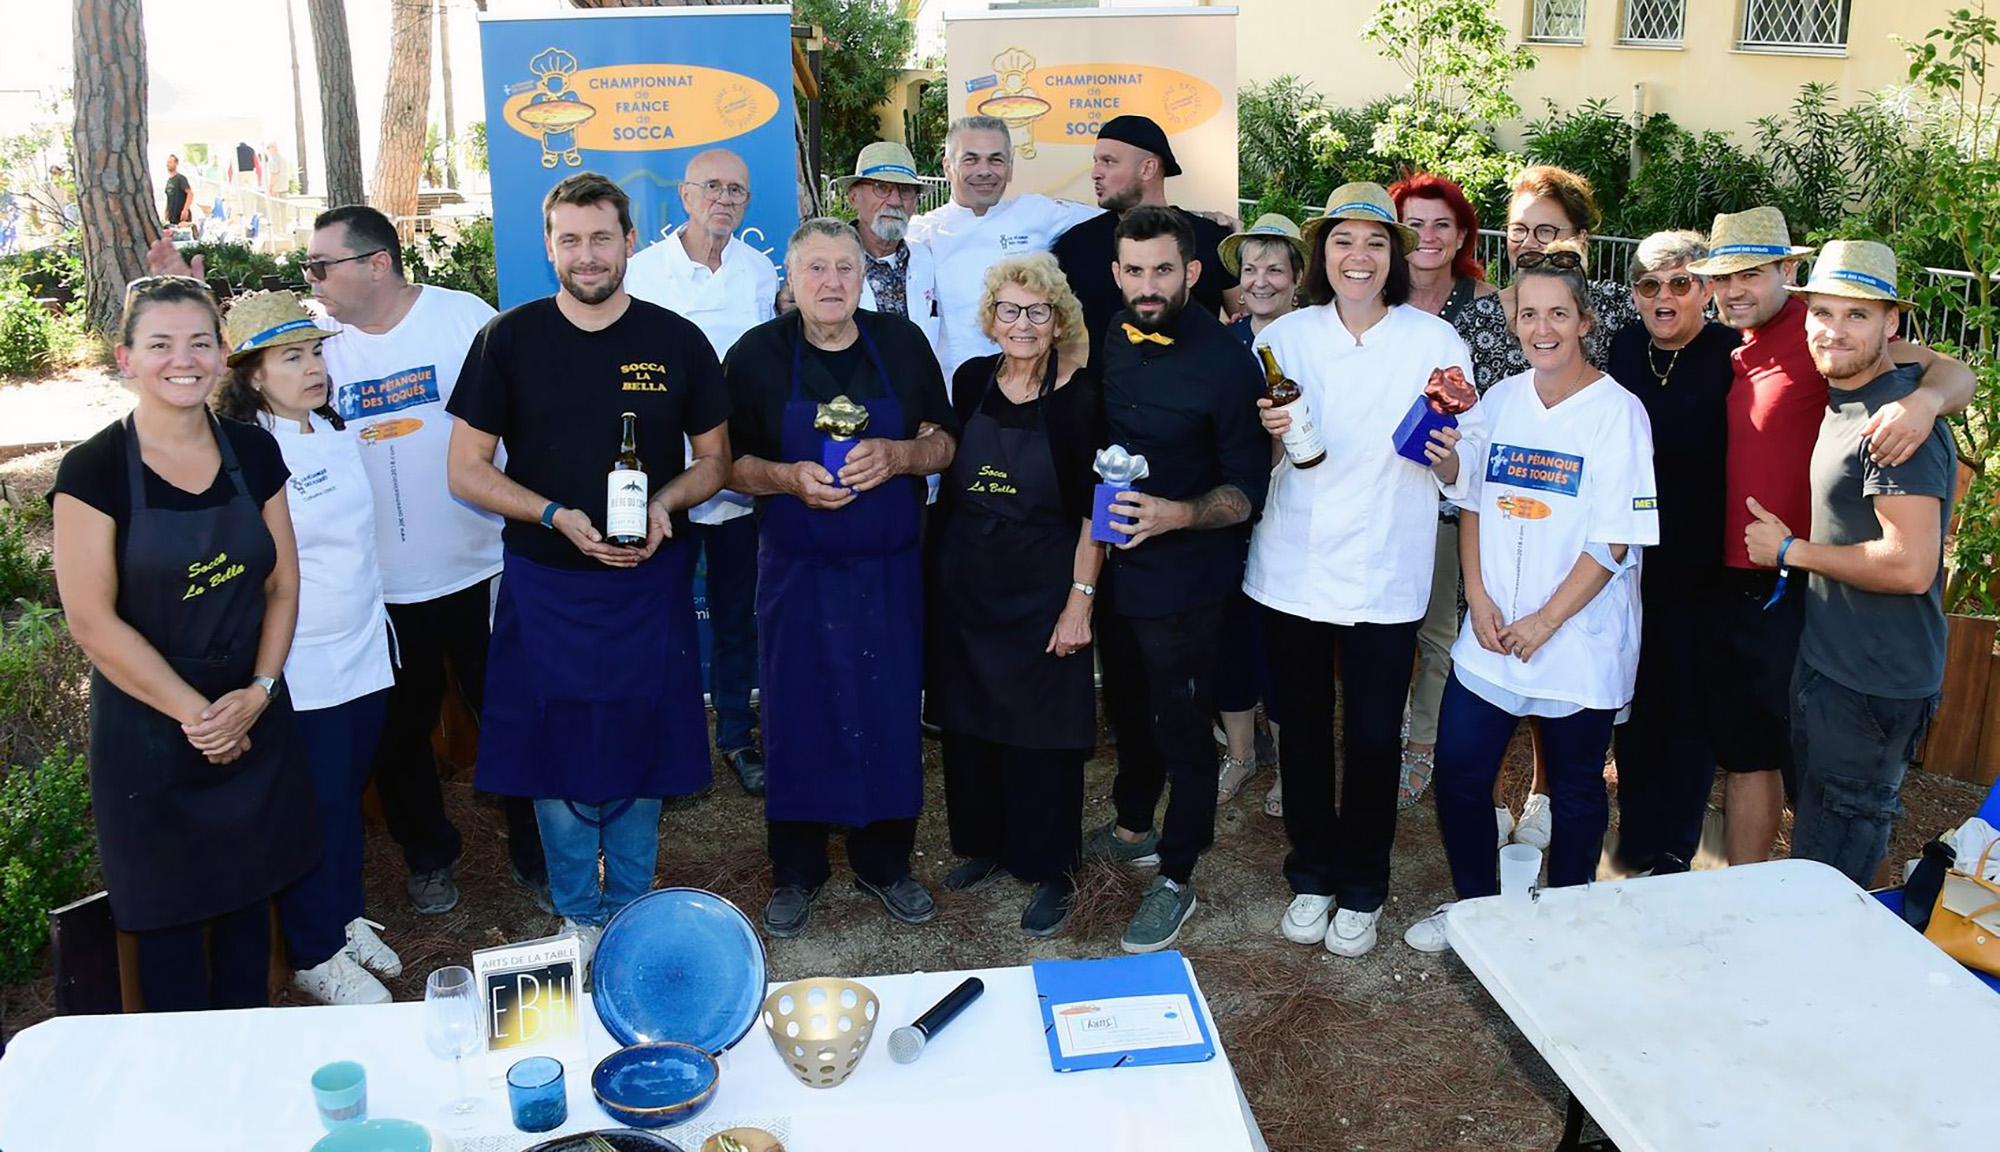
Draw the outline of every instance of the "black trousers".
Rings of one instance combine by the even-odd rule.
[[[1709,699],[1714,653],[1713,594],[1691,578],[1663,571],[1647,574],[1642,586],[1643,617],[1639,667],[1628,720],[1615,730],[1620,825],[1618,855],[1625,866],[1636,871],[1653,867],[1663,852],[1692,863],[1717,766],[1712,744]]]
[[[846,830],[847,856],[856,875],[880,888],[909,877],[918,823],[916,818],[880,820]],[[817,888],[831,877],[827,840],[835,825],[816,822],[767,820],[767,847],[773,866],[774,885]]]
[[[1181,885],[1190,881],[1197,858],[1213,843],[1216,802],[1216,750],[1210,734],[1217,655],[1225,603],[1220,601],[1158,618],[1133,618],[1110,613],[1100,618],[1100,650],[1106,673],[1107,710],[1118,731],[1118,768],[1112,791],[1119,825],[1132,832],[1151,831],[1162,792],[1172,783],[1159,848],[1161,875]]]
[[[138,980],[147,1012],[267,1007],[271,931],[268,898],[200,923],[136,932]]]
[[[998,744],[947,730],[941,739],[951,845],[958,856],[998,858],[1019,879],[1034,882],[1053,880],[1074,871],[1078,863],[1083,802],[1083,767],[1089,752],[1081,749],[1032,749]]]
[[[457,861],[463,840],[446,813],[430,738],[444,696],[447,657],[459,692],[476,718],[482,708],[490,633],[491,581],[484,581],[460,591],[419,603],[388,605],[400,661],[372,771],[388,828],[413,873],[436,871]],[[510,859],[523,875],[533,880],[545,876],[546,868],[531,799],[509,796],[502,801],[508,828]]]
[[[1284,823],[1291,846],[1284,873],[1295,894],[1334,896],[1340,908],[1360,912],[1380,910],[1388,893],[1401,759],[1400,722],[1411,678],[1420,620],[1394,624],[1333,625],[1264,608],[1265,643],[1274,669],[1273,690],[1283,723],[1279,768],[1284,789]],[[1336,689],[1341,707],[1344,766],[1337,802],[1334,744]]]

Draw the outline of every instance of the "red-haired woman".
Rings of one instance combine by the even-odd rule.
[[[1389,188],[1402,222],[1416,232],[1419,244],[1408,255],[1411,283],[1409,304],[1456,324],[1461,313],[1476,299],[1498,291],[1484,280],[1484,268],[1475,255],[1479,227],[1476,211],[1458,184],[1444,177],[1420,172],[1406,177]],[[1441,505],[1429,606],[1417,636],[1418,669],[1412,688],[1398,791],[1398,807],[1410,807],[1423,795],[1432,778],[1440,702],[1450,667],[1450,650],[1458,630],[1460,569],[1456,512]]]

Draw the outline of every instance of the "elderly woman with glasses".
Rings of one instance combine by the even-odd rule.
[[[1614,336],[1607,367],[1611,376],[1641,400],[1650,420],[1657,458],[1673,463],[1660,471],[1660,545],[1648,549],[1641,587],[1643,619],[1638,677],[1629,717],[1618,730],[1619,862],[1631,871],[1682,870],[1693,858],[1716,767],[1702,695],[1712,627],[1706,606],[1714,576],[1722,565],[1727,427],[1725,399],[1732,382],[1731,354],[1741,335],[1704,314],[1712,290],[1706,278],[1688,269],[1709,254],[1705,239],[1696,231],[1658,232],[1641,242],[1629,268],[1637,317]]]

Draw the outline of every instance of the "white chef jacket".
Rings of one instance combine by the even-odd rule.
[[[1285,374],[1299,384],[1325,444],[1327,458],[1311,469],[1298,469],[1282,456],[1274,471],[1262,515],[1252,531],[1243,590],[1257,602],[1303,619],[1336,624],[1409,622],[1425,616],[1431,591],[1439,495],[1459,497],[1482,461],[1487,432],[1484,404],[1459,415],[1458,480],[1445,487],[1430,469],[1396,453],[1392,434],[1422,393],[1434,368],[1457,366],[1471,379],[1470,352],[1451,324],[1409,305],[1395,306],[1357,341],[1331,303],[1284,314],[1263,329],[1255,343],[1270,346]]]
[[[1004,257],[1049,250],[1056,238],[1073,225],[1101,214],[1101,208],[1030,193],[996,203],[981,216],[954,201],[911,220],[909,241],[927,244],[935,261],[935,275],[942,322],[942,342],[939,359],[947,383],[966,360],[999,352],[999,346],[985,336],[977,313],[987,268]]]

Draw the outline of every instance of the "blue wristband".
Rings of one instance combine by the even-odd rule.
[[[1781,542],[1776,554],[1776,565],[1782,574],[1788,574],[1786,559],[1789,549],[1795,541],[1797,537],[1788,535]]]
[[[1779,574],[1771,595],[1762,609],[1768,611],[1776,607],[1783,599],[1787,590],[1790,572],[1786,562],[1787,554],[1796,537],[1788,535],[1781,542],[1775,558]]]
[[[553,517],[565,507],[551,500],[541,514],[540,521],[545,528],[553,528]]]

